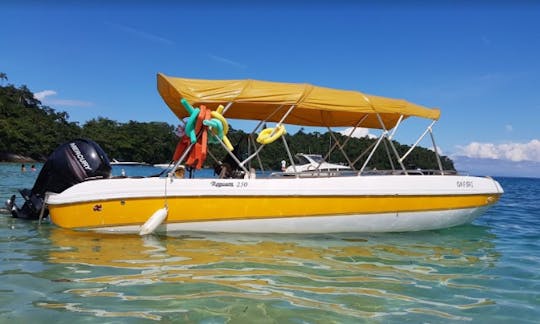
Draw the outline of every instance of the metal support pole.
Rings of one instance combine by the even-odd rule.
[[[234,153],[226,148],[226,146],[219,137],[216,136],[217,139],[224,148],[225,146],[226,151],[233,159],[242,169],[247,174],[249,174],[249,172],[239,160],[234,154]]]
[[[426,129],[423,133],[412,146],[399,160],[402,162],[412,151],[420,142],[425,136],[429,131],[430,133],[431,128],[435,123],[436,121],[434,120]]]
[[[349,158],[344,150],[344,148],[339,142],[331,130],[330,127],[327,127],[329,131],[331,138],[333,138],[338,147],[349,164],[350,166],[351,164],[351,162]],[[317,168],[319,168],[322,162],[321,160]],[[326,160],[326,157],[325,158]]]
[[[251,140],[252,145],[255,149],[256,151],[257,147],[257,146],[254,139],[253,138],[251,134],[249,134],[248,137],[248,144]],[[264,171],[264,166],[263,168],[262,160],[261,160],[259,155],[256,156],[260,167],[261,171]],[[249,152],[248,153],[249,155]]]
[[[283,107],[283,105],[281,105],[273,111],[266,119],[260,121],[251,133],[250,135],[254,135],[255,133],[264,122],[265,124],[268,120],[269,119]]]
[[[441,175],[444,175],[444,171],[443,168],[438,151],[435,141],[433,133],[431,128],[430,126],[429,131],[430,135],[432,140],[433,146],[439,168],[441,172]]]
[[[224,109],[221,114],[223,116],[231,106],[232,106],[233,102],[229,102]]]
[[[359,172],[360,175],[364,170],[380,143],[384,136],[385,137],[387,132],[385,129],[381,135],[376,143],[376,144],[372,150],[371,151],[368,157],[361,168]]]
[[[358,127],[368,116],[367,114],[359,120],[349,133],[349,134],[344,142],[343,141],[342,147],[346,147],[345,146],[352,137],[352,135],[354,132]],[[328,152],[323,158],[324,160],[328,159],[328,158],[338,143],[336,140],[335,142],[331,147]],[[354,162],[349,164],[349,167],[351,167],[351,169],[356,170],[356,169],[354,165],[358,159]]]
[[[186,158],[190,151],[196,143],[197,142],[192,142],[194,143],[191,143],[178,160],[174,165],[172,169],[172,172],[174,172],[184,160]]]
[[[274,133],[277,129],[277,127],[279,127],[284,121],[292,111],[295,107],[295,105],[292,105],[289,109],[284,115],[278,123],[275,128],[274,131],[271,135],[275,134]]]
[[[356,164],[368,151],[369,153],[372,148],[373,148],[376,143],[377,142],[373,142],[370,146],[359,155],[353,162],[353,164]]]
[[[392,132],[388,138],[390,139],[388,140],[392,140],[395,134],[403,119],[403,115],[400,115],[400,116],[397,123],[396,124],[392,130]]]
[[[395,167],[393,161],[392,162],[392,157],[387,144],[386,141],[383,141],[384,147],[385,145],[385,150],[387,154],[387,156],[389,160],[391,167],[392,170],[395,171]],[[391,140],[387,138],[386,140],[389,141]]]
[[[296,166],[294,162],[294,160],[291,153],[286,140],[284,136],[282,136],[283,143],[285,147],[287,153],[293,167],[294,172],[296,177],[298,178],[299,176],[297,172]]]
[[[399,155],[396,149],[391,140],[389,140],[389,143],[396,157],[397,159],[398,157],[398,161],[402,169],[405,173],[407,176],[408,174],[408,173],[402,162],[402,161],[399,160]],[[381,126],[384,130],[384,133],[386,137],[388,133],[388,132],[379,114],[377,113],[376,115],[381,125]]]
[[[274,134],[277,130],[277,129],[283,122],[290,113],[295,107],[295,105],[292,105],[277,124],[270,136],[274,135]],[[265,145],[266,144],[262,144],[255,152],[243,161],[242,161],[240,165],[242,166],[256,156],[257,156],[260,151]],[[270,116],[264,121],[268,120],[271,116]],[[257,129],[262,122],[256,127]],[[277,111],[276,109],[272,115]],[[293,163],[292,160],[291,163]]]

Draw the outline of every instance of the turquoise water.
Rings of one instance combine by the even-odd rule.
[[[499,203],[472,224],[444,230],[389,234],[289,235],[237,235],[189,233],[184,235],[140,237],[135,235],[111,235],[63,230],[51,225],[13,219],[7,214],[0,214],[0,322],[65,323],[143,323],[156,321],[190,323],[348,323],[371,322],[379,323],[502,322],[537,323],[540,316],[540,179],[499,178],[506,192]],[[38,172],[21,173],[19,164],[0,164],[0,200],[4,201],[19,188],[32,186]],[[128,175],[152,174],[160,171],[149,167],[123,167]]]

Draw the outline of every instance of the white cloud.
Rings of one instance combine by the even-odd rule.
[[[378,137],[374,135],[369,133],[369,129],[367,128],[363,128],[359,127],[353,132],[352,137],[357,138],[365,137],[366,136],[369,138],[376,138]],[[339,133],[345,136],[349,136],[350,132],[352,131],[353,127],[349,127],[351,128],[347,128],[341,131],[339,131]]]
[[[442,148],[439,146],[437,146],[437,151],[439,155],[444,155]],[[433,151],[434,153],[434,150],[432,146],[428,146],[430,147],[427,147],[427,149]]]
[[[453,156],[454,165],[459,172],[463,174],[482,175],[498,176],[521,177],[531,177],[540,178],[540,162],[528,161],[512,162],[514,161],[495,159],[489,159],[473,158],[461,156]]]
[[[55,95],[57,94],[56,91],[50,90],[43,90],[45,91],[38,92],[34,94],[34,98],[41,101],[45,99],[48,96]]]
[[[240,69],[245,69],[248,67],[245,65],[240,63],[223,57],[212,54],[207,54],[208,57],[216,61],[237,67],[242,68]]]
[[[512,132],[513,130],[513,126],[509,124],[505,125],[505,128],[507,132]]]
[[[91,102],[73,99],[67,99],[51,98],[49,97],[57,95],[57,92],[53,90],[44,90],[34,94],[34,98],[38,99],[38,100],[47,105],[57,106],[78,107],[89,107],[95,105]]]
[[[472,158],[482,158],[495,159],[508,160],[516,162],[521,161],[533,161],[540,162],[540,140],[534,139],[527,143],[512,143],[498,144],[473,142],[465,146],[458,146],[458,151],[455,155],[460,155]]]
[[[133,35],[137,37],[151,41],[155,43],[159,43],[169,45],[173,45],[176,43],[175,42],[166,38],[140,30],[127,26],[115,23],[107,23],[109,22],[105,23],[105,24],[113,27],[122,31]]]

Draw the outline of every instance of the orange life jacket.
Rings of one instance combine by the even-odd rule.
[[[195,128],[196,135],[202,132],[186,158],[185,165],[194,168],[198,169],[202,168],[204,162],[207,156],[207,146],[208,138],[207,127],[203,125],[203,121],[211,119],[211,111],[203,105],[201,105]],[[184,135],[177,144],[173,158],[174,162],[178,160],[191,143],[188,135]]]

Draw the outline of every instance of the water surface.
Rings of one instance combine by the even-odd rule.
[[[273,235],[183,233],[172,236],[149,236],[102,234],[64,230],[51,225],[14,219],[5,214],[0,214],[0,322],[116,323],[135,322],[239,323],[306,323],[413,322],[505,322],[536,323],[540,317],[540,207],[537,199],[540,195],[540,179],[500,178],[500,182],[506,192],[498,204],[472,224],[444,230],[391,234]],[[32,186],[37,173],[21,173],[18,164],[0,164],[0,199],[4,201],[19,188]],[[123,167],[129,175],[152,174],[159,170],[148,167]]]

